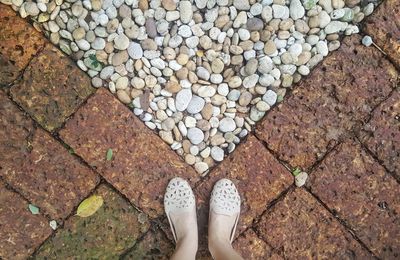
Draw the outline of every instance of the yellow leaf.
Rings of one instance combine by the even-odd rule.
[[[88,217],[94,214],[103,204],[103,198],[100,196],[96,195],[92,195],[92,196],[88,198],[81,202],[77,210],[76,216],[77,215],[81,217]]]

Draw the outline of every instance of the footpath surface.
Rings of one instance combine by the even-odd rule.
[[[199,257],[207,260],[206,239],[209,194],[215,181],[223,177],[232,178],[242,195],[242,212],[234,247],[247,259],[317,258],[342,259],[398,259],[400,255],[400,107],[399,72],[400,64],[400,1],[387,0],[363,23],[362,32],[371,36],[380,49],[362,46],[360,34],[345,38],[341,47],[315,68],[309,76],[300,82],[283,102],[271,110],[236,150],[205,177],[201,177],[115,97],[106,90],[92,88],[88,76],[26,21],[8,7],[0,4],[0,259],[70,259],[74,258],[125,259],[168,259],[174,248],[173,240],[163,213],[162,199],[165,188],[170,178],[180,176],[189,180],[196,194],[201,238]],[[82,201],[93,194],[101,196],[105,203],[95,214],[86,218],[76,216],[76,209]],[[308,173],[309,177],[305,186],[296,188],[291,171],[297,167]],[[29,203],[40,209],[39,215],[30,213]],[[107,160],[106,154],[110,148],[113,152],[112,160]],[[55,220],[57,227],[54,231],[49,224]]]

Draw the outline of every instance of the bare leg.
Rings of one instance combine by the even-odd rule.
[[[231,233],[235,222],[236,216],[231,216],[221,215],[214,213],[210,214],[209,233],[209,249],[214,259],[219,260],[244,260],[233,248],[230,241]]]
[[[170,223],[172,232],[176,241],[176,248],[174,253],[171,258],[174,260],[194,260],[195,258],[198,246],[198,236],[197,221],[195,199],[192,189],[187,181],[176,176],[175,178],[171,179],[167,187],[164,197],[164,204],[165,212]]]
[[[177,237],[177,241],[175,251],[170,260],[194,260],[197,252],[198,246],[197,224],[196,217],[191,216],[192,212],[188,212],[184,213],[181,213],[170,216],[175,225],[175,229]]]
[[[221,243],[214,243],[213,248],[210,247],[210,251],[212,255],[215,260],[243,260],[243,259],[232,247],[230,243],[226,243],[225,242]]]

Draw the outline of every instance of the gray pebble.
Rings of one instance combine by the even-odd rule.
[[[135,42],[130,42],[128,49],[128,53],[131,58],[135,59],[139,59],[143,57],[143,50],[140,44],[139,44]]]
[[[188,129],[187,136],[191,143],[196,145],[200,143],[204,140],[204,133],[199,128],[193,127]]]
[[[371,37],[367,35],[363,37],[362,40],[362,44],[367,47],[371,46],[373,43],[373,41]]]
[[[224,152],[222,148],[221,150],[221,148],[217,146],[213,146],[211,149],[211,156],[214,160],[219,162],[223,160],[224,158]]]
[[[226,132],[231,132],[235,130],[236,126],[235,122],[232,118],[226,117],[221,120],[220,119],[219,128],[220,131],[225,133]]]
[[[192,98],[192,91],[189,89],[182,89],[177,93],[175,102],[175,106],[178,111],[185,111],[188,106]]]
[[[203,108],[205,104],[205,100],[202,98],[196,95],[193,95],[191,100],[186,110],[189,112],[187,113],[195,114],[200,112]]]

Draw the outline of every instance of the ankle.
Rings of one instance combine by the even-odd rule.
[[[197,237],[192,234],[187,234],[177,239],[176,246],[177,249],[181,249],[183,248],[187,251],[189,251],[193,253],[193,255],[195,255],[197,251],[198,247],[198,244]]]
[[[208,242],[208,246],[211,253],[216,251],[222,248],[226,249],[227,248],[232,248],[232,246],[229,238],[222,237],[217,235],[213,235],[209,237]]]

